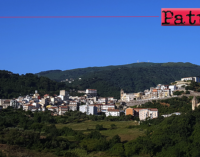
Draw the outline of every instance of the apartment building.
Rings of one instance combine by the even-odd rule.
[[[93,105],[82,105],[78,108],[81,109],[79,111],[83,113],[86,113],[88,115],[97,115],[97,107]]]
[[[101,112],[105,112],[109,109],[115,109],[115,105],[113,104],[103,104],[101,110]]]
[[[84,92],[88,95],[97,96],[97,90],[95,89],[86,89],[86,92]]]
[[[106,116],[120,116],[120,112],[119,109],[107,109],[106,113],[105,111]]]
[[[68,106],[69,108],[69,110],[75,111],[79,110],[79,107],[80,103],[76,101],[70,101]]]
[[[148,118],[153,119],[154,118],[158,118],[158,109],[154,108],[146,108],[148,109],[143,109],[139,110],[139,119],[142,120],[146,120]]]
[[[103,104],[107,104],[108,100],[108,98],[103,97],[99,97],[101,98],[98,98],[98,103]]]
[[[64,113],[68,112],[69,108],[68,106],[59,106],[58,113],[60,115],[64,115]]]

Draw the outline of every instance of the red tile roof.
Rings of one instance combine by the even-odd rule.
[[[109,109],[106,111],[111,112],[119,112],[119,109]]]
[[[157,111],[159,110],[155,108],[153,108],[149,110],[153,111]]]
[[[60,108],[68,108],[68,106],[60,106]]]
[[[132,108],[136,111],[143,110],[143,109],[147,109],[153,111],[158,111],[158,109],[156,108]]]

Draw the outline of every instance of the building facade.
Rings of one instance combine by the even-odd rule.
[[[134,109],[132,108],[127,108],[125,111],[125,115],[130,115],[134,116]]]
[[[158,109],[154,108],[146,108],[148,109],[143,109],[139,110],[139,119],[142,120],[146,120],[148,118],[153,119],[154,118],[158,118]]]
[[[181,81],[189,81],[200,82],[200,77],[184,77],[186,78],[181,78]]]
[[[86,89],[86,92],[84,92],[88,95],[95,96],[97,96],[97,90],[95,89]]]
[[[106,116],[120,116],[120,112],[119,109],[109,109],[105,112]]]
[[[97,115],[97,107],[93,105],[81,105],[79,111],[83,113],[86,113],[88,115]]]

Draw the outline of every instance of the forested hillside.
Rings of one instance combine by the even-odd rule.
[[[52,71],[42,72],[38,74],[41,76],[45,76],[57,81],[72,78],[76,80],[68,86],[79,89],[94,88],[98,90],[99,95],[104,96],[114,96],[115,98],[119,98],[119,93],[120,89],[124,89],[126,93],[127,92],[139,92],[149,88],[158,84],[168,84],[176,80],[180,80],[181,77],[196,76],[200,76],[200,66],[189,63],[178,63],[136,63],[124,65],[116,66],[98,67],[94,67],[78,69],[63,71]],[[82,79],[81,81],[76,78],[81,77]]]
[[[49,78],[43,77],[39,77],[33,74],[28,74],[24,75],[14,74],[12,72],[6,71],[1,71],[0,69],[0,98],[12,98],[17,97],[21,95],[25,95],[34,93],[36,89],[37,90],[38,90],[40,94],[44,94],[48,93],[49,94],[54,94],[52,93],[58,94],[58,93],[60,89],[64,89],[69,90],[69,89],[65,83],[61,83],[54,81],[50,80]]]
[[[118,66],[96,67],[77,69],[65,71],[55,70],[40,73],[36,75],[30,74],[23,75],[13,74],[12,72],[4,71],[0,71],[0,98],[9,98],[16,97],[20,95],[24,95],[32,93],[37,89],[41,94],[50,93],[58,93],[59,89],[64,89],[69,90],[70,88],[84,90],[88,88],[94,88],[98,90],[99,96],[114,96],[115,98],[119,98],[120,89],[124,89],[125,92],[139,92],[154,86],[158,84],[168,84],[176,80],[180,80],[181,77],[196,76],[200,76],[200,66],[194,65],[190,63],[163,63],[165,64],[157,63],[135,63],[133,64]],[[70,84],[56,82],[50,79],[58,80],[59,76],[67,78],[72,78],[76,80]],[[83,79],[78,80],[79,76]],[[45,77],[51,78],[49,79]],[[52,77],[49,76],[52,75]]]
[[[119,99],[119,95],[120,89],[124,89],[125,92],[138,92],[142,91],[151,87],[155,87],[158,84],[171,84],[169,83],[176,81],[174,80],[179,80],[183,77],[193,76],[197,76],[200,75],[200,67],[198,66],[191,67],[167,66],[148,66],[150,67],[145,67],[129,68],[125,67],[116,69],[103,71],[99,72],[95,72],[88,74],[83,77],[81,81],[77,80],[70,85],[72,86],[80,89],[93,88],[97,89],[99,94],[102,96],[113,96]]]
[[[122,65],[114,66],[96,67],[79,68],[77,69],[67,70],[63,71],[59,70],[51,70],[38,73],[36,74],[39,76],[44,76],[49,78],[53,80],[59,81],[71,78],[76,79],[78,78],[94,72],[109,70],[111,70],[126,67],[130,68],[135,67],[140,67],[157,66],[161,66],[161,64],[159,63],[134,63],[132,64]]]
[[[138,68],[161,67],[183,67],[190,67],[192,68],[197,67],[199,66],[189,63],[184,63],[180,62],[176,63],[171,62],[167,63],[154,63],[140,62],[142,63],[137,63],[122,65],[113,66],[97,67],[77,68],[79,69],[66,70],[62,71],[63,70],[53,70],[45,71],[35,74],[39,76],[44,76],[49,78],[53,80],[60,81],[71,78],[76,79],[83,76],[91,73],[100,71],[111,70],[121,68]]]

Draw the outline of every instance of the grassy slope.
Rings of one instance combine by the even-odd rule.
[[[130,129],[126,128],[127,126],[132,125],[137,125],[137,123],[133,121],[118,121],[114,122],[108,121],[91,121],[90,120],[79,123],[60,124],[56,124],[56,127],[60,129],[60,128],[67,127],[71,128],[75,130],[83,131],[86,134],[90,132],[91,130],[95,129],[96,124],[103,125],[103,127],[107,129],[107,130],[100,131],[102,135],[108,136],[107,137],[107,139],[109,139],[118,134],[121,138],[121,141],[129,141],[135,139],[140,136],[144,136],[145,132],[145,130],[140,131],[140,129],[138,128],[134,128]],[[106,157],[110,157],[106,152],[93,152],[89,154],[85,153],[85,151],[80,149],[74,149],[76,150],[71,150],[71,152],[75,152],[83,157],[102,157],[100,156]],[[117,127],[116,129],[110,130],[110,126],[111,124],[115,124]],[[135,155],[131,157],[150,157],[147,155]],[[67,139],[71,141],[75,140],[74,139],[73,136],[68,136]],[[117,156],[115,157],[120,157],[118,156]],[[87,130],[88,129],[90,130]],[[112,156],[113,157],[115,156]]]
[[[102,125],[104,125],[102,126],[108,130],[105,130],[101,131],[101,134],[107,136],[108,139],[112,138],[113,136],[118,134],[121,138],[122,141],[129,141],[135,139],[140,136],[142,136],[144,135],[144,131],[141,131],[137,128],[130,129],[126,128],[127,126],[132,125],[137,125],[137,123],[132,121],[118,121],[114,122],[108,121],[89,121],[89,120],[84,122],[78,123],[61,124],[57,124],[56,127],[60,129],[60,128],[65,127],[65,126],[73,129],[74,130],[80,130],[84,132],[84,133],[88,133],[91,132],[86,129],[95,129],[95,128],[97,124]],[[110,130],[110,126],[111,124],[115,124],[117,127],[116,129]],[[70,137],[67,139],[72,140],[73,140],[73,137]]]

